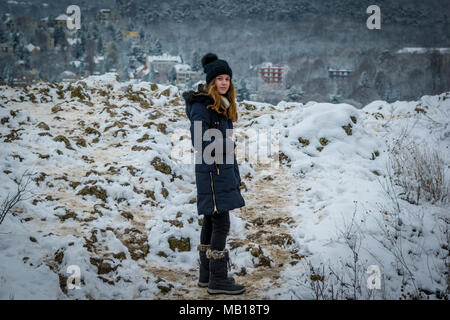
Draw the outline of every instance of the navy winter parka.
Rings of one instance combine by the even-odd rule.
[[[201,121],[202,146],[195,152],[200,152],[203,156],[205,149],[214,139],[208,140],[203,138],[205,131],[209,129],[218,129],[222,132],[223,142],[223,161],[215,161],[211,164],[206,163],[204,157],[201,157],[201,162],[195,164],[195,172],[197,191],[197,204],[198,214],[212,215],[214,213],[218,213],[227,211],[245,206],[245,202],[240,191],[240,185],[241,179],[235,153],[235,144],[231,139],[227,138],[226,129],[233,129],[233,122],[225,116],[206,106],[214,103],[213,99],[207,92],[203,84],[199,84],[197,92],[192,90],[182,93],[186,103],[186,114],[190,121],[190,128],[192,144],[195,149],[194,140],[194,121]],[[232,151],[234,159],[234,163],[226,164],[226,152]],[[215,151],[211,154],[215,155]]]

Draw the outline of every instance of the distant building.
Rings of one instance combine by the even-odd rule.
[[[39,22],[39,26],[46,28],[48,27],[48,22],[49,18],[47,17],[40,19]]]
[[[47,44],[48,48],[53,49],[55,45],[55,42],[53,36],[49,35],[47,39]]]
[[[103,8],[105,9],[100,9],[97,14],[97,19],[100,23],[104,24],[109,23],[114,23],[119,21],[119,17],[116,10],[112,10],[108,8]],[[114,1],[113,3],[112,1],[111,6],[115,6]]]
[[[334,69],[328,68],[328,74],[329,78],[344,78],[349,76],[352,71],[353,70],[343,69]]]
[[[15,32],[17,30],[17,26],[15,21],[8,15],[8,16],[4,23],[9,31],[11,32]]]
[[[7,43],[0,43],[0,52],[12,54],[13,52],[13,47]]]
[[[17,19],[17,27],[22,30],[27,29],[29,28],[33,30],[37,28],[37,21],[34,19],[30,17],[20,17],[18,18]]]
[[[60,14],[59,16],[55,18],[56,25],[59,27],[61,27],[65,28],[67,25],[67,21],[73,19],[69,18],[66,14]]]
[[[40,52],[40,47],[36,46],[32,45],[34,44],[29,43],[29,44],[25,46],[26,50],[32,55],[37,53]]]
[[[259,76],[263,81],[265,83],[279,85],[281,85],[283,81],[283,71],[284,67],[279,65],[272,65],[272,63],[262,63],[258,68],[258,72]]]
[[[124,39],[129,40],[134,43],[139,43],[140,39],[139,33],[136,31],[121,30],[124,37]]]
[[[162,66],[172,66],[176,64],[181,64],[182,60],[180,56],[171,56],[165,53],[163,55],[157,56],[147,56],[146,63],[147,68]]]
[[[22,75],[20,77],[16,78],[13,79],[12,84],[14,86],[22,86],[29,85],[38,81],[38,70],[35,68],[31,69],[33,70],[28,70],[24,71]],[[20,63],[19,62],[19,66],[24,64]]]
[[[196,81],[200,80],[200,75],[198,72],[194,71],[191,70],[191,66],[187,64],[176,64],[172,67],[174,67],[175,73],[175,85],[184,84],[191,80]]]
[[[111,16],[111,10],[109,9],[100,9],[99,14],[99,18],[100,22],[105,22],[110,20]]]
[[[171,56],[165,53],[163,55],[157,56],[147,56],[146,63],[147,68],[149,69],[152,75],[152,81],[155,81],[159,83],[169,83],[169,72],[173,66],[177,64],[181,64],[182,60],[180,56]]]

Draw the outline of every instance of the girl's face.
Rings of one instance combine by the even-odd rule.
[[[226,74],[224,74],[217,76],[215,79],[215,84],[220,94],[225,94],[228,90],[230,86],[230,76]]]

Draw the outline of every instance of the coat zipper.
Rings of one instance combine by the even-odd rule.
[[[220,175],[219,165],[216,163],[215,163],[217,175]],[[216,129],[220,130],[219,129],[219,127],[220,121],[215,121]]]
[[[219,166],[218,164],[215,164],[216,168],[217,175],[220,175],[220,171]]]
[[[215,195],[214,188],[212,173],[213,172],[210,172],[210,176],[211,184],[213,199],[214,208],[214,212],[212,213],[217,213],[218,211],[216,205]]]

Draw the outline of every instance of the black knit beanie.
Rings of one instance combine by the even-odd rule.
[[[204,71],[206,74],[206,82],[207,84],[211,81],[217,76],[223,74],[228,74],[232,79],[232,71],[228,64],[225,60],[218,59],[217,55],[213,53],[206,53],[201,60]]]

